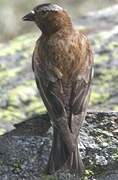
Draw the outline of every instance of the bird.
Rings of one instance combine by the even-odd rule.
[[[60,6],[56,4],[50,3],[46,3],[35,6],[28,14],[26,14],[23,18],[24,21],[33,21],[37,25],[41,32],[40,36],[36,42],[32,57],[32,67],[34,74],[36,83],[41,96],[45,106],[46,106],[51,122],[53,129],[53,139],[52,146],[48,162],[45,171],[46,174],[53,174],[57,171],[63,169],[67,169],[70,173],[81,176],[85,170],[83,162],[80,154],[78,137],[79,138],[81,128],[86,115],[89,100],[91,89],[92,76],[93,68],[93,54],[91,45],[87,37],[76,29],[73,24],[71,18],[66,10]]]

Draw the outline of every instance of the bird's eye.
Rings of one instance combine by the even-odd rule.
[[[49,11],[43,11],[40,13],[44,16],[47,16],[49,13]]]

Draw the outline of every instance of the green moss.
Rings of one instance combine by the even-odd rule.
[[[27,114],[29,116],[33,114],[40,114],[46,111],[46,109],[40,97],[36,97],[36,87],[35,82],[31,80],[31,81],[28,82],[28,81],[23,85],[21,85],[10,91],[9,90],[8,97],[8,102],[9,108],[8,106],[7,110],[4,110],[3,117],[6,121],[15,122],[15,123],[21,121],[24,117],[25,119],[25,114]]]
[[[20,162],[15,162],[12,167],[12,171],[16,174],[18,174],[22,171],[21,164]]]
[[[0,166],[3,165],[3,161],[1,159],[0,162]]]
[[[100,34],[96,34],[94,37],[94,40],[95,44],[100,44],[101,38]]]
[[[103,40],[107,38],[108,36],[109,38],[109,31],[100,31],[102,32],[98,33],[98,35],[101,41],[102,40]]]
[[[46,109],[41,99],[37,99],[39,100],[32,101],[29,106],[26,107],[26,112],[29,114],[36,113],[40,114],[46,111]]]
[[[105,102],[108,98],[109,97],[109,93],[105,92],[107,93],[101,92],[103,93],[98,93],[94,91],[92,91],[90,99],[90,104],[93,105]]]
[[[118,72],[116,67],[111,68],[113,69],[102,69],[101,71],[101,75],[95,79],[94,79],[93,83],[93,87],[90,100],[90,105],[93,105],[102,104],[108,101],[111,96],[113,90],[114,91],[118,88],[118,84],[117,82],[118,76]],[[117,110],[117,107],[115,107],[115,110]],[[114,105],[111,106],[114,108]]]
[[[3,110],[4,109],[0,108],[0,119],[2,119],[3,115]]]
[[[17,108],[17,109],[12,107],[8,107],[8,109],[4,110],[3,111],[3,117],[4,121],[10,122],[14,124],[14,123],[18,123],[20,118],[20,121],[22,118],[22,121],[25,117],[25,116],[22,111],[19,111],[21,110]]]
[[[9,103],[13,105],[13,104],[17,104],[15,103],[20,101],[19,100],[25,103],[25,102],[30,101],[33,96],[35,96],[36,92],[34,88],[29,86],[21,85],[17,87],[9,92],[8,99],[9,99]]]
[[[95,90],[99,91],[99,92],[103,93],[107,91],[108,92],[109,87],[109,83],[106,81],[103,82],[102,80],[100,80],[96,81],[96,82],[95,86],[96,84]],[[101,86],[101,84],[102,84],[102,85]],[[96,89],[96,87],[97,87],[97,88]]]
[[[95,58],[95,62],[94,60],[95,64],[100,64],[109,60],[109,56],[107,54],[103,54],[99,56],[96,56]]]
[[[108,44],[108,49],[113,50],[115,49],[113,48],[118,48],[118,42],[113,41]]]
[[[19,37],[14,40],[7,45],[9,46],[7,46],[0,51],[0,56],[12,55],[19,51],[24,50],[28,50],[28,51],[34,47],[34,43],[35,43],[34,39],[36,38],[36,34],[31,34],[32,33],[22,36]]]
[[[9,79],[16,76],[18,72],[19,73],[21,69],[22,68],[13,68],[15,69],[1,71],[0,74],[0,84],[1,82],[2,81],[6,81],[4,80]]]
[[[34,111],[35,109],[44,107],[44,105],[42,101],[41,100],[39,101],[34,101],[31,103],[30,104],[28,107],[29,112],[30,111]]]
[[[27,80],[24,84],[24,85],[29,86],[36,88],[36,84],[35,80]]]
[[[28,86],[21,85],[19,86],[12,91],[13,94],[19,94],[17,95],[22,96],[23,94],[32,95],[34,96],[36,94],[34,89],[33,88]]]
[[[117,104],[114,108],[115,109],[113,110],[118,112],[118,106]]]
[[[102,72],[102,74],[100,78],[104,81],[112,81],[110,80],[114,79],[118,77],[118,71],[116,67],[115,67],[111,69],[104,69]]]
[[[1,72],[2,71],[6,69],[6,64],[4,63],[3,65],[1,62],[0,67]]]
[[[7,131],[5,129],[1,128],[0,129],[0,135],[2,135]]]
[[[113,155],[112,153],[112,158],[116,161],[118,161],[118,148],[117,148],[115,153]]]
[[[19,98],[16,94],[12,95],[14,94],[9,94],[8,97],[8,104],[11,106],[19,107],[21,103],[20,99]]]
[[[115,60],[117,60],[118,58],[118,51],[113,51],[113,54],[112,55]]]
[[[42,180],[58,180],[58,177],[57,177],[53,175],[46,175],[48,176],[44,176],[43,175]]]
[[[93,136],[96,136],[96,141],[97,139],[98,141],[97,137],[98,138],[100,139],[98,140],[103,140],[103,136],[102,131],[101,129],[95,129],[93,130],[89,133]]]
[[[83,176],[82,180],[87,180],[91,178],[94,174],[94,172],[92,170],[88,169],[85,170],[84,178]]]

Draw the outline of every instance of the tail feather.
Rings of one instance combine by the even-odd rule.
[[[69,169],[72,174],[79,175],[79,176],[83,173],[84,169],[84,167],[79,153],[78,146],[75,151],[76,152],[74,152],[70,155],[68,151],[67,147],[63,141],[62,137],[61,137],[56,128],[54,128],[53,141],[52,147],[48,163],[46,168],[46,172],[44,173],[48,174],[52,174],[56,172],[58,170],[62,168],[64,168],[65,170],[65,168]]]
[[[84,172],[84,167],[80,154],[78,147],[77,147],[75,151],[76,152],[73,152],[68,162],[68,167],[67,165],[68,169],[70,169],[70,172],[75,175],[81,176]]]
[[[65,162],[67,161],[69,157],[69,153],[65,144],[62,140],[62,139],[59,134],[57,129],[55,128],[54,127],[53,142],[52,147],[48,163],[46,169],[46,174],[52,174],[59,169],[64,166]]]

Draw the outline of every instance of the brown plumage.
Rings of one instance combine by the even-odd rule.
[[[51,151],[50,156],[46,170],[46,174],[52,174],[57,170],[63,167],[70,169],[70,172],[77,174],[83,174],[84,168],[80,155],[78,148],[78,143],[77,141],[82,123],[85,117],[86,113],[86,109],[88,102],[90,92],[90,88],[92,72],[92,65],[93,61],[91,48],[89,43],[86,37],[81,33],[75,30],[67,13],[64,9],[56,5],[52,4],[44,4],[36,7],[28,14],[23,18],[24,20],[33,21],[35,22],[42,32],[41,37],[37,40],[35,48],[33,54],[32,63],[32,67],[34,72],[37,85],[42,98],[47,109],[51,120],[52,121],[54,133],[53,134],[53,142]]]

